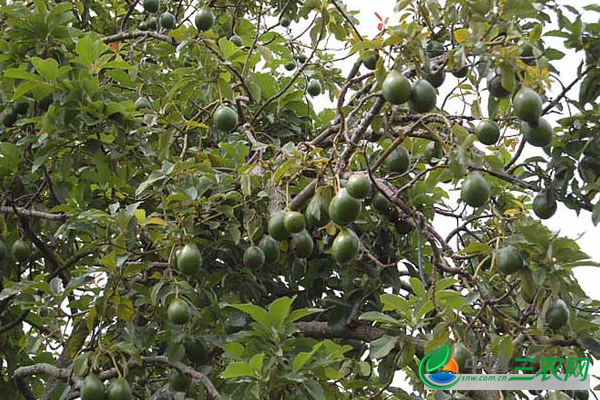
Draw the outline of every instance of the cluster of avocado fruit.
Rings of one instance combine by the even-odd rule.
[[[112,380],[107,389],[96,375],[90,374],[82,382],[80,394],[82,400],[128,400],[133,399],[130,385],[126,379],[120,378]],[[192,276],[198,273],[202,264],[202,256],[197,246],[193,243],[189,243],[176,251],[172,260],[173,264],[183,275]],[[167,317],[170,322],[178,326],[184,325],[190,321],[193,312],[185,300],[176,297],[170,301],[167,310]],[[201,365],[206,364],[209,359],[209,349],[199,340],[189,340],[184,343],[185,353],[188,360],[194,364]],[[172,369],[168,378],[171,389],[175,391],[186,392],[190,385],[191,379],[176,369]]]
[[[151,30],[155,30],[159,27],[170,30],[175,28],[177,23],[175,15],[174,15],[168,11],[165,11],[157,18],[153,16],[143,21],[139,25],[139,29],[143,31]],[[144,11],[150,14],[156,14],[160,9],[160,0],[144,0],[142,4]]]
[[[159,18],[152,17],[142,22],[139,27],[142,30],[156,29],[159,26],[165,29],[174,29],[177,23],[176,18],[172,13],[166,11],[161,14]],[[202,7],[195,16],[194,23],[199,31],[206,31],[212,28],[216,20],[215,15],[209,7]],[[160,11],[160,0],[144,0],[142,4],[145,11],[150,14],[154,14]],[[231,41],[237,44],[239,36],[235,39],[232,35]]]
[[[400,105],[407,102],[411,111],[417,113],[423,113],[430,112],[436,105],[436,87],[440,87],[444,80],[445,73],[443,68],[433,74],[426,71],[424,78],[411,83],[400,71],[394,70],[389,72],[382,84],[382,94],[387,101],[394,105]],[[520,129],[525,141],[536,147],[547,147],[554,137],[552,127],[542,116],[542,100],[536,92],[527,87],[522,87],[512,98],[514,115],[521,120]],[[479,172],[472,172],[466,178],[461,189],[461,199],[467,204],[476,208],[483,206],[490,200],[491,188],[489,184]],[[536,215],[542,219],[550,218],[556,211],[557,205],[554,195],[549,191],[541,191],[533,201],[533,209]],[[497,123],[492,120],[483,120],[475,127],[475,133],[481,143],[488,145],[496,144],[500,136],[500,129]],[[502,86],[500,75],[496,75],[488,80],[488,88],[490,95],[496,98],[504,98],[512,94]],[[441,55],[444,51],[443,44],[436,41],[430,41],[426,50],[427,57],[431,58]],[[375,69],[378,57],[373,55],[365,58],[362,63],[369,69]],[[441,148],[434,143],[428,147],[427,151],[433,155],[439,155]],[[458,77],[464,77],[468,72],[468,67],[463,67],[451,72]]]
[[[535,91],[530,88],[523,86],[512,96],[513,114],[521,121],[520,130],[525,141],[535,147],[545,147],[550,145],[554,136],[553,129],[546,119],[542,117],[543,107],[542,99]],[[476,127],[475,132],[478,138],[483,144],[492,145],[496,143],[499,137],[499,128],[497,124],[490,120],[484,120]],[[512,93],[502,86],[502,77],[498,74],[488,79],[488,90],[491,97],[498,99],[508,98]]]
[[[147,20],[142,22],[139,27],[142,30],[156,29],[159,26],[165,29],[174,29],[176,26],[176,17],[171,13],[165,10],[159,18],[152,17]],[[194,18],[194,24],[198,30],[202,32],[210,30],[214,25],[216,21],[216,18],[213,12],[210,8],[205,6],[198,11]],[[143,5],[145,11],[152,14],[157,13],[160,8],[160,0],[144,0]],[[243,39],[239,35],[233,34],[228,40],[239,47],[243,46]]]
[[[14,260],[20,263],[25,262],[30,258],[32,252],[31,248],[28,243],[20,239],[16,239],[13,243],[11,247],[10,254]],[[0,239],[0,262],[8,258],[9,253],[8,249],[4,242]]]
[[[554,136],[552,128],[548,122],[542,117],[542,100],[536,92],[529,88],[523,87],[512,98],[514,115],[521,120],[521,132],[525,141],[536,147],[544,147],[550,144]],[[489,201],[491,190],[489,183],[483,177],[480,172],[475,171],[470,173],[465,180],[461,189],[461,199],[467,204],[476,208],[483,206]],[[557,209],[557,203],[553,192],[549,190],[542,190],[533,200],[532,207],[535,214],[541,219],[547,219],[553,216]],[[474,129],[479,141],[487,145],[492,145],[496,143],[500,135],[499,127],[494,121],[484,120]],[[495,76],[488,83],[489,94],[495,97],[505,97],[511,94],[501,86],[500,76]]]
[[[424,79],[419,79],[412,83],[400,72],[396,70],[391,70],[386,77],[382,85],[382,92],[385,99],[390,103],[394,105],[400,105],[408,102],[410,110],[416,113],[425,113],[429,112],[435,107],[437,99],[437,95],[435,87],[428,81]]]
[[[503,275],[508,275],[513,274],[523,269],[525,264],[522,256],[518,249],[509,244],[500,248],[495,251],[495,264]],[[546,324],[552,329],[559,329],[568,324],[570,317],[570,312],[565,302],[561,299],[556,299],[549,306],[545,315]]]
[[[299,64],[304,64],[308,58],[304,53],[296,53],[292,55],[294,60],[289,62],[284,65],[284,68],[288,71],[293,71],[298,65]]]
[[[371,182],[365,174],[354,174],[348,180],[345,188],[341,188],[332,198],[328,190],[318,190],[308,204],[304,215],[297,211],[279,211],[273,214],[268,222],[268,234],[263,237],[257,246],[252,246],[247,249],[244,255],[244,266],[251,268],[257,268],[266,263],[269,264],[278,261],[280,248],[279,242],[289,240],[291,248],[297,258],[304,259],[312,254],[314,247],[313,239],[306,227],[316,229],[323,227],[332,221],[341,228],[331,246],[330,252],[335,261],[341,264],[347,264],[358,256],[360,243],[357,235],[348,227],[359,215],[362,209],[362,200],[369,196],[371,189]]]
[[[318,189],[308,204],[304,214],[297,211],[279,211],[274,213],[269,220],[267,228],[268,233],[262,237],[258,244],[248,247],[244,253],[243,262],[245,267],[254,269],[277,262],[280,257],[280,242],[289,240],[289,246],[297,259],[307,259],[314,251],[314,242],[309,229],[320,229],[332,221],[340,228],[330,247],[330,253],[333,259],[340,265],[345,265],[356,259],[360,250],[360,241],[356,233],[348,226],[358,218],[362,209],[362,202],[371,195],[372,187],[369,177],[365,174],[355,173],[349,177],[344,187],[339,189],[333,197],[329,187]],[[395,208],[384,196],[377,192],[371,199],[372,208],[391,217]],[[402,220],[398,233],[405,234],[411,231]]]
[[[201,253],[195,243],[187,243],[182,248],[177,250],[172,259],[173,263],[182,274],[190,277],[196,275],[202,266],[203,261]],[[186,325],[190,320],[192,315],[192,311],[187,302],[179,297],[176,297],[171,300],[167,309],[167,317],[172,324],[176,325]]]
[[[90,374],[83,381],[80,390],[80,396],[81,400],[130,400],[134,398],[129,382],[123,378],[119,378],[112,380],[107,389],[105,386],[96,375]]]
[[[127,380],[123,378],[117,378],[110,381],[108,388],[95,374],[88,374],[82,382],[80,390],[80,396],[81,400],[131,400],[135,398],[132,392],[131,386]],[[193,363],[198,365],[207,364],[209,355],[208,350],[201,342],[191,341],[184,344],[186,357]],[[177,369],[173,368],[170,372],[167,379],[171,389],[176,392],[187,392],[191,384],[191,378],[181,372]]]

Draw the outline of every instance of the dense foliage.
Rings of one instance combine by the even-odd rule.
[[[404,370],[417,398],[432,397],[418,377],[417,367],[423,354],[449,341],[463,356],[600,356],[599,302],[588,299],[573,276],[573,267],[597,265],[571,240],[549,231],[541,220],[554,216],[558,204],[567,205],[573,217],[600,221],[600,62],[600,23],[582,23],[581,12],[598,15],[600,6],[578,9],[548,0],[509,0],[385,1],[399,11],[400,19],[383,21],[375,38],[361,36],[357,16],[339,0],[212,0],[202,4],[186,0],[1,1],[0,80],[1,121],[0,136],[1,231],[0,260],[0,397],[15,399],[157,399],[178,397],[240,399],[408,399],[409,393],[391,386],[394,371]],[[575,60],[583,58],[573,82],[564,82],[554,63],[566,56],[546,42],[561,42]],[[474,392],[453,395],[480,399],[521,398],[527,393]],[[443,218],[456,220],[456,228],[444,237],[437,228]],[[332,108],[315,109],[316,97],[331,100]],[[574,393],[538,393],[540,397],[562,399]]]

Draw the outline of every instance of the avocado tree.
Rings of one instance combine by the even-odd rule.
[[[600,23],[582,23],[582,12],[598,16],[599,6],[576,8],[547,0],[404,0],[384,2],[398,11],[399,19],[383,21],[376,37],[362,35],[358,17],[339,0],[155,0],[1,1],[0,80],[1,121],[0,136],[0,397],[14,399],[128,400],[133,399],[403,399],[432,397],[418,377],[418,363],[427,352],[450,342],[462,372],[467,357],[492,355],[509,357],[576,356],[600,357],[599,302],[586,297],[573,275],[573,267],[597,265],[573,241],[549,230],[541,220],[552,217],[560,205],[572,217],[600,222]],[[548,43],[560,43],[578,64],[575,80],[568,82],[554,64],[566,55]],[[473,391],[453,394],[456,398],[497,399],[526,397],[526,392]],[[404,371],[413,394],[392,385],[396,371]],[[539,393],[540,398],[587,398],[585,393]],[[456,224],[448,233],[439,228],[444,221]]]

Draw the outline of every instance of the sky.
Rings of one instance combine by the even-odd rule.
[[[600,226],[594,227],[591,221],[591,214],[585,211],[579,215],[560,204],[557,213],[551,218],[545,221],[546,226],[564,236],[575,239],[583,250],[595,261],[600,261]],[[375,0],[371,1],[359,0],[345,0],[348,9],[360,11],[356,17],[360,22],[358,28],[363,36],[372,37],[378,32],[377,25],[379,21],[375,15],[376,11],[384,20],[389,17],[389,25],[395,25],[397,16],[394,12],[395,0]],[[560,72],[562,82],[571,82],[576,76],[576,70],[582,57],[568,52],[564,49],[560,40],[545,38],[546,44],[565,52],[568,56],[554,64]],[[580,267],[574,269],[574,273],[583,290],[592,298],[600,300],[600,268],[592,267]],[[456,226],[454,220],[435,219],[434,224],[439,231],[447,233]],[[443,98],[449,89],[456,84],[456,79],[449,76],[440,90],[439,98]],[[392,386],[410,389],[406,383],[404,373],[398,372]],[[582,7],[588,4],[597,3],[597,1],[583,0],[572,1],[558,0],[557,3],[574,5]],[[584,15],[584,21],[597,22],[599,14],[589,12]],[[522,159],[533,155],[542,150],[533,150],[530,146],[526,146]],[[593,374],[600,375],[600,363],[596,363],[593,369]],[[579,84],[575,86],[569,93],[570,96],[577,96]],[[345,70],[350,68],[353,62],[353,58],[346,62]],[[560,87],[556,84],[551,92],[556,93],[560,92]],[[557,117],[555,113],[554,116],[547,116],[550,122]],[[592,380],[592,387],[598,384],[599,380]],[[323,95],[321,101],[326,102]]]

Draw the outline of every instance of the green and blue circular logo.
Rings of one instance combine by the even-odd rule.
[[[419,365],[419,375],[421,380],[430,388],[443,390],[448,389],[455,385],[459,379],[459,367],[456,361],[450,355],[450,348],[448,342],[442,347],[428,353],[421,361]]]

